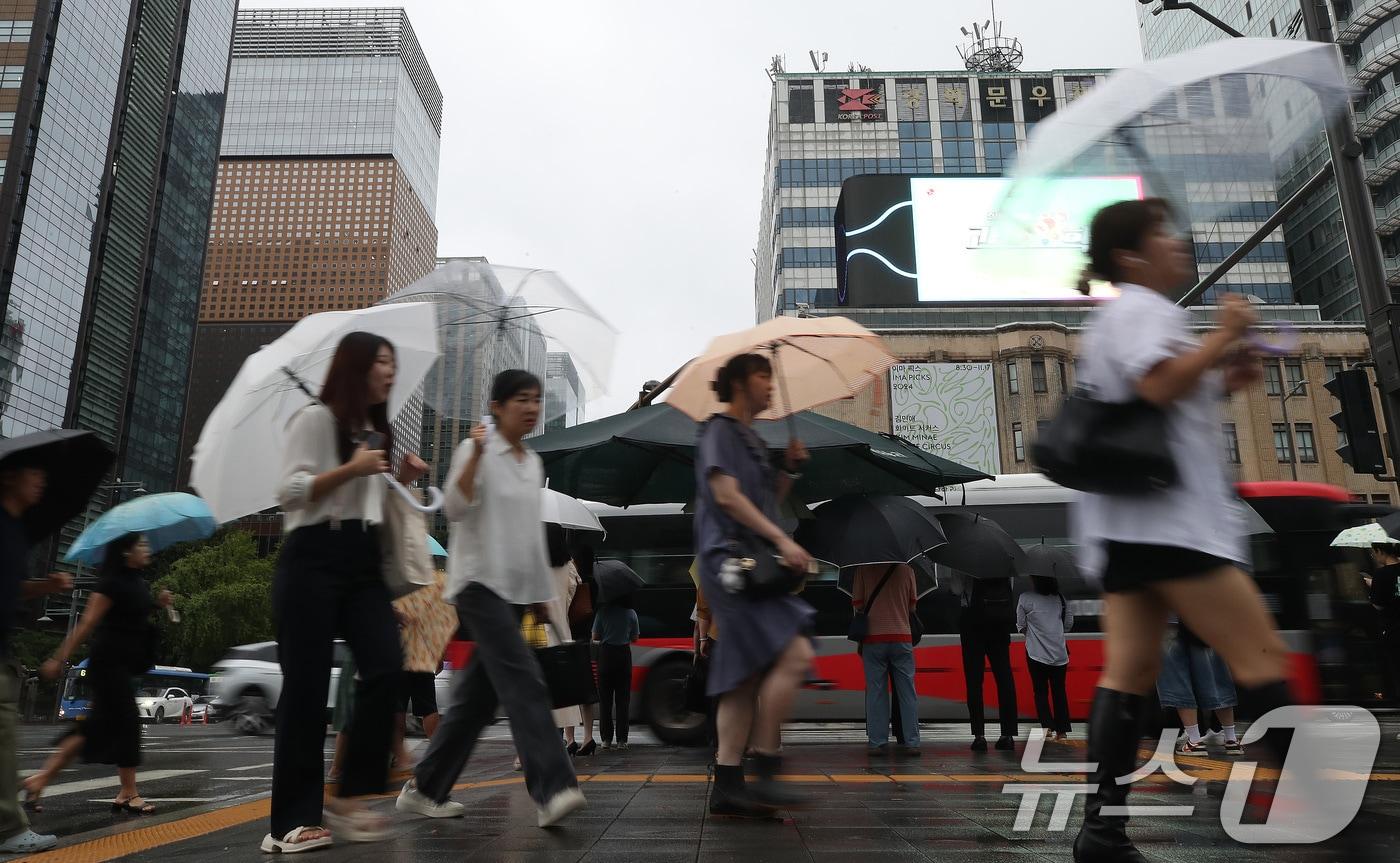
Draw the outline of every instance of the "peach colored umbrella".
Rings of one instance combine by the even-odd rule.
[[[779,317],[747,330],[714,338],[703,355],[692,360],[679,375],[666,402],[699,422],[724,409],[712,385],[719,371],[730,358],[743,353],[757,353],[772,359],[776,389],[772,405],[757,419],[779,419],[835,401],[852,397],[878,380],[897,361],[877,335],[845,317]]]

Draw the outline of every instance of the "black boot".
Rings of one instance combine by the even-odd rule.
[[[709,811],[711,815],[745,818],[766,818],[772,816],[773,808],[759,803],[745,786],[743,766],[715,765],[715,780],[710,794]]]
[[[1095,790],[1086,799],[1084,823],[1074,843],[1074,860],[1078,863],[1146,863],[1146,859],[1133,846],[1126,833],[1127,816],[1103,816],[1103,806],[1125,806],[1130,785],[1119,785],[1116,780],[1131,773],[1135,769],[1138,740],[1138,721],[1145,701],[1142,696],[1098,688],[1092,705],[1088,728],[1088,756],[1097,766],[1088,779]]]
[[[766,755],[755,752],[753,759],[756,775],[756,781],[752,787],[751,794],[757,802],[775,809],[801,807],[808,802],[807,797],[783,787],[777,778],[781,769],[781,757],[776,755]]]

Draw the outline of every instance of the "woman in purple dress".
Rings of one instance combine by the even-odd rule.
[[[729,406],[701,426],[696,460],[697,500],[694,524],[701,585],[722,636],[715,644],[708,679],[708,695],[718,698],[716,778],[710,801],[710,814],[764,818],[777,809],[803,801],[777,784],[781,727],[805,678],[814,654],[810,638],[814,610],[795,595],[761,598],[728,591],[721,583],[720,572],[742,530],[770,542],[788,567],[806,571],[812,558],[778,526],[776,509],[808,457],[805,447],[797,439],[789,443],[781,476],[769,460],[767,447],[751,427],[754,417],[768,408],[774,386],[770,361],[755,353],[733,357],[720,371],[715,384],[719,399]],[[746,744],[752,744],[758,781],[746,788],[742,764]]]

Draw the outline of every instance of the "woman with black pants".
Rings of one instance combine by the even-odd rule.
[[[387,832],[387,820],[371,814],[360,797],[384,792],[402,659],[398,629],[383,575],[379,534],[387,485],[379,475],[388,472],[392,435],[386,411],[396,368],[394,346],[379,336],[357,331],[346,336],[337,347],[319,402],[303,408],[289,422],[279,495],[286,534],[273,584],[273,612],[284,684],[277,709],[270,832],[260,845],[264,852],[294,853],[331,844],[331,826],[339,838],[353,842],[381,840]],[[346,756],[336,796],[323,803],[325,717],[333,643],[338,636],[347,640],[360,673]],[[426,468],[417,456],[405,456],[398,477],[404,484],[416,481]]]
[[[1137,494],[1082,494],[1073,513],[1086,571],[1102,580],[1105,664],[1089,717],[1088,761],[1095,763],[1083,826],[1073,846],[1076,863],[1135,863],[1145,860],[1127,837],[1124,810],[1130,786],[1118,780],[1134,771],[1141,717],[1161,663],[1163,639],[1171,612],[1224,658],[1239,688],[1241,707],[1255,718],[1291,701],[1286,681],[1288,653],[1253,579],[1244,571],[1249,559],[1242,505],[1234,494],[1221,436],[1221,404],[1227,393],[1250,385],[1261,373],[1244,340],[1255,319],[1248,302],[1235,294],[1222,297],[1218,328],[1196,339],[1190,312],[1172,301],[1178,290],[1196,278],[1190,245],[1172,231],[1170,207],[1159,199],[1120,201],[1101,210],[1092,220],[1088,252],[1093,276],[1113,282],[1122,293],[1094,313],[1082,341],[1080,384],[1109,404],[1146,401],[1164,414],[1164,439],[1178,475],[1172,486]],[[1286,750],[1286,732],[1272,730],[1263,740],[1280,760]]]
[[[77,627],[40,670],[46,679],[57,679],[68,656],[77,647],[93,637],[86,678],[92,692],[91,712],[59,741],[59,748],[39,773],[27,779],[23,786],[28,803],[35,809],[44,787],[80,752],[85,763],[116,765],[121,788],[111,804],[114,811],[151,815],[156,808],[141,797],[136,786],[136,771],[141,762],[141,728],[134,698],[135,682],[156,662],[159,632],[151,618],[153,610],[171,605],[172,594],[163,590],[155,601],[141,571],[151,563],[151,549],[141,535],[132,533],[116,539],[106,547],[96,585]]]
[[[605,604],[598,610],[593,627],[593,639],[599,643],[600,733],[604,751],[613,748],[614,732],[616,728],[616,749],[625,751],[628,747],[630,696],[632,677],[631,644],[639,638],[639,621],[632,604],[632,596],[626,595]]]

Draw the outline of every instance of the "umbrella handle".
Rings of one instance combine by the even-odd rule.
[[[387,474],[383,476],[387,484],[396,492],[411,506],[417,511],[425,513],[434,512],[441,508],[443,501],[443,495],[440,489],[431,486],[426,489],[428,497],[428,503],[424,504],[419,501],[416,496],[395,479]]]

